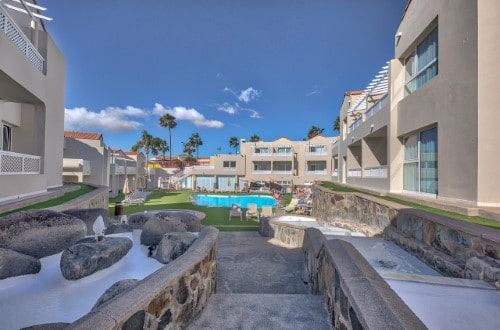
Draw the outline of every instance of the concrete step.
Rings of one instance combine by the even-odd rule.
[[[292,329],[296,330],[305,329],[332,329],[331,321],[326,306],[325,297],[306,294],[222,294],[218,293],[211,296],[207,305],[197,319],[193,321],[187,329]]]
[[[303,281],[304,267],[304,259],[302,249],[286,247],[273,240],[260,236],[256,233],[228,233],[220,232],[219,237],[219,244],[217,258],[218,264],[216,293],[249,293],[304,294],[309,292],[308,286]]]

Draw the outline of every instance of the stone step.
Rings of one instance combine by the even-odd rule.
[[[305,329],[332,329],[331,321],[326,306],[325,297],[306,294],[227,294],[215,293],[209,300],[208,304],[196,320],[192,321],[187,329],[292,329],[296,330]]]

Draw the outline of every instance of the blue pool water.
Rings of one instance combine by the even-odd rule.
[[[239,204],[243,208],[247,208],[248,204],[251,203],[257,204],[257,207],[260,208],[263,206],[275,206],[275,200],[272,196],[258,195],[229,195],[231,196],[223,195],[211,195],[199,194],[193,196],[196,205],[206,206],[229,207],[233,204]]]

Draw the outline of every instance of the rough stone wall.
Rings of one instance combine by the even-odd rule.
[[[288,224],[281,222],[276,222],[272,221],[272,218],[261,218],[259,223],[259,231],[262,236],[267,237],[273,237],[286,244],[292,247],[302,247],[303,243],[304,235],[304,227]]]
[[[500,231],[485,227],[452,219],[403,206],[363,194],[343,193],[336,193],[315,184],[313,188],[313,214],[321,224],[346,228],[363,233],[368,236],[382,236],[392,240],[396,243],[445,275],[462,278],[481,278],[492,283],[500,281],[500,268],[496,268],[500,255]],[[485,263],[475,263],[466,270],[467,260],[478,257],[485,257],[493,259]]]
[[[101,186],[96,186],[96,189],[84,195],[63,204],[49,208],[51,210],[59,212],[63,212],[67,210],[74,209],[80,209],[103,208],[108,209],[109,199],[109,188]]]
[[[206,304],[208,299],[215,290],[216,282],[216,259],[218,230],[212,227],[203,227],[197,240],[184,255],[175,260],[141,281],[135,288],[109,301],[96,311],[88,314],[70,325],[67,329],[183,329],[198,315]]]

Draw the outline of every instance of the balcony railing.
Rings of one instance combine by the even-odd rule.
[[[352,132],[360,126],[362,122],[366,121],[367,119],[371,117],[385,107],[388,103],[389,97],[388,99],[388,94],[386,94],[374,104],[365,112],[363,116],[359,118],[355,121],[349,126],[348,133]]]
[[[361,168],[357,168],[355,169],[349,169],[347,175],[349,177],[361,177],[362,170]]]
[[[310,152],[306,151],[305,154],[306,157],[317,156],[326,156],[327,154],[327,152],[325,151],[318,151]]]
[[[63,170],[65,171],[82,172],[83,175],[90,175],[91,173],[91,169],[90,162],[89,160],[79,159],[64,158],[63,161]]]
[[[388,94],[386,94],[374,104],[371,106],[369,110],[365,112],[365,120],[371,117],[376,113],[378,112],[388,104]]]
[[[311,170],[305,171],[305,175],[326,175],[327,172],[325,168],[324,170]]]
[[[272,171],[270,170],[254,170],[253,169],[252,174],[272,174]]]
[[[338,177],[338,168],[337,170],[333,170],[332,173],[332,177]]]
[[[127,166],[127,175],[133,175],[137,174],[137,168],[132,166]]]
[[[387,164],[382,166],[365,168],[364,173],[364,177],[379,178],[387,178],[388,172]]]
[[[41,162],[41,157],[37,156],[5,151],[0,151],[0,175],[9,175],[32,174],[40,174]]]
[[[0,6],[0,30],[4,31],[7,36],[22,52],[35,67],[38,71],[43,72],[44,63],[44,59],[40,53],[38,52],[36,48],[30,41],[9,15]]]
[[[125,166],[116,166],[115,169],[115,174],[119,175],[124,174],[125,174]]]
[[[272,174],[278,174],[289,175],[289,174],[291,175],[292,174],[292,170],[274,170],[273,169]]]

